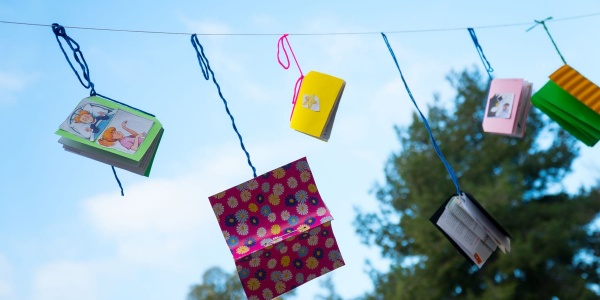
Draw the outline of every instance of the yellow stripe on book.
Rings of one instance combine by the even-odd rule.
[[[550,79],[578,100],[596,112],[600,114],[600,88],[568,65],[565,64],[560,68],[550,75]]]

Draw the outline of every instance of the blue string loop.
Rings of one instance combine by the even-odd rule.
[[[468,28],[468,31],[475,45],[475,47],[486,70],[491,81],[492,79],[491,72],[493,72],[494,71],[486,57],[480,44],[479,43],[474,30],[473,28]]]
[[[253,176],[257,178],[255,167],[251,164],[250,156],[243,143],[242,137],[237,128],[235,124],[234,119],[228,108],[227,101],[223,96],[219,85],[216,80],[214,73],[210,66],[208,59],[204,53],[203,48],[198,39],[196,34],[191,34],[191,41],[193,47],[194,47],[203,76],[207,80],[209,80],[209,71],[212,76],[212,81],[217,86],[218,93],[224,104],[226,111],[230,118],[233,128],[237,135],[239,139],[241,147],[247,157],[247,161],[253,172]]]
[[[57,41],[67,61],[77,77],[79,81],[86,89],[90,89],[90,96],[94,96],[96,93],[94,88],[94,84],[90,81],[89,69],[84,57],[81,51],[78,43],[67,35],[64,27],[56,23],[52,23],[52,30],[55,35]],[[83,79],[73,65],[60,40],[59,37],[63,38],[71,50],[72,50],[74,59],[79,65],[82,71]]]
[[[426,118],[420,110],[404,78],[397,60],[392,48],[391,47],[385,34],[381,33],[382,36],[392,57],[399,72],[402,80],[410,98],[419,113],[422,120],[427,130],[436,153],[446,168],[455,186],[458,196],[461,192],[458,180],[453,169],[448,162],[447,162],[438,146],[438,145],[434,138],[431,130]]]
[[[140,111],[142,111],[107,97],[98,94],[95,90],[93,82],[90,81],[89,68],[81,51],[78,43],[66,34],[65,28],[57,23],[53,23],[51,27],[62,52],[63,52],[65,58],[77,77],[79,81],[86,89],[90,89],[90,96],[100,96],[112,101]],[[69,47],[73,52],[73,56],[75,60],[79,65],[82,71],[84,81],[73,65],[62,44],[59,37],[63,38]],[[117,175],[115,168],[111,165],[114,176],[120,188],[121,196],[124,196],[124,191],[121,183]]]

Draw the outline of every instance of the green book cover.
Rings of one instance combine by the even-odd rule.
[[[575,137],[589,146],[593,146],[600,138],[600,115],[595,112],[550,80],[537,92],[533,95],[531,100],[533,105],[540,109],[567,131]]]

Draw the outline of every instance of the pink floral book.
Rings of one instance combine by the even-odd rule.
[[[237,271],[248,299],[271,299],[344,265],[331,225],[333,218],[319,193],[307,161],[304,157],[217,194],[209,198],[225,239],[235,260]]]

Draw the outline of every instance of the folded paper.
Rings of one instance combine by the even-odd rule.
[[[565,64],[548,77],[551,79],[542,88],[532,96],[532,103],[546,114],[568,132],[588,146],[594,146],[600,139],[600,88],[569,66]]]
[[[542,111],[564,129],[588,146],[594,146],[600,138],[600,115],[584,104],[552,81],[549,81],[538,91],[532,97],[532,104]]]
[[[530,107],[530,102],[532,87],[531,83],[527,82],[522,79],[494,79],[491,83],[482,126],[485,132],[493,133],[516,137],[523,137],[526,129],[526,122]]]
[[[345,85],[345,81],[341,79],[325,74],[313,71],[310,71],[303,79],[301,87],[294,105],[290,122],[290,127],[296,130],[325,141],[329,139],[335,118],[339,102],[341,98]]]
[[[568,65],[564,65],[550,75],[550,80],[557,84],[557,85],[600,115],[600,88],[578,72]]]
[[[164,130],[160,122],[153,116],[122,104],[111,101],[98,96],[92,96],[82,100],[59,127],[55,134],[62,136],[59,140],[65,150],[141,175],[149,176],[154,159]]]
[[[344,265],[331,225],[332,216],[322,199],[317,188],[306,158],[302,158],[271,171],[210,197],[208,197],[226,242],[231,252],[246,295],[250,299],[271,299]]]

